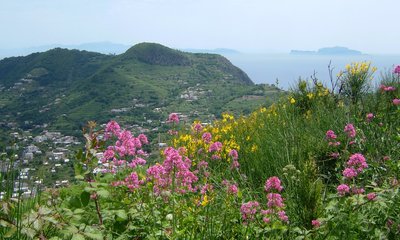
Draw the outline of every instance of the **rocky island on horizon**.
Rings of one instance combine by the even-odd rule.
[[[295,55],[360,55],[364,54],[360,51],[355,50],[344,47],[336,46],[334,47],[329,47],[321,48],[316,51],[296,50],[291,50],[290,54]]]

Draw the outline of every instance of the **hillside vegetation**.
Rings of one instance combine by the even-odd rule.
[[[351,64],[332,81],[334,88],[328,89],[315,78],[312,84],[299,80],[297,87],[290,94],[268,108],[262,107],[245,117],[236,118],[230,114],[223,114],[222,119],[204,127],[197,121],[189,126],[182,123],[177,114],[171,113],[167,122],[172,135],[168,146],[161,151],[159,162],[146,161],[147,154],[142,150],[150,140],[143,134],[135,136],[111,120],[103,130],[90,121],[85,131],[86,149],[77,153],[74,160],[77,183],[65,188],[44,190],[33,199],[11,198],[7,194],[1,202],[0,223],[0,236],[6,239],[231,239],[398,239],[400,226],[399,162],[400,152],[400,65],[393,71],[381,77],[378,90],[369,88],[375,69],[365,62]]]
[[[191,117],[206,120],[213,119],[212,115],[218,116],[223,112],[229,110],[239,114],[246,114],[264,102],[266,95],[273,99],[277,96],[279,89],[263,85],[254,85],[246,74],[223,57],[215,54],[195,54],[178,51],[155,43],[142,43],[136,45],[119,55],[107,55],[91,52],[57,48],[43,53],[35,53],[28,56],[7,58],[0,61],[0,111],[4,122],[15,122],[25,128],[46,124],[49,128],[59,130],[78,131],[89,119],[104,123],[110,119],[118,119],[119,121],[139,124],[145,119],[159,122],[165,119],[168,112],[174,111],[181,112]],[[245,106],[234,103],[244,96],[258,96]]]

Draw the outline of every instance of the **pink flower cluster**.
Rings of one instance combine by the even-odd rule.
[[[319,228],[321,224],[321,222],[317,219],[313,220],[312,219],[311,223],[314,228]]]
[[[394,68],[394,73],[400,75],[400,65],[399,65]]]
[[[326,140],[329,141],[329,146],[339,146],[340,144],[340,142],[338,141],[336,141],[337,136],[333,130],[328,130],[325,135]]]
[[[288,222],[288,217],[284,209],[285,206],[283,202],[284,200],[279,192],[283,190],[280,179],[274,176],[268,179],[267,180],[264,187],[267,193],[267,201],[268,199],[267,205],[268,209],[259,211],[263,217],[263,221],[266,223],[270,223],[272,218],[277,219],[283,222]],[[259,206],[258,202],[253,201],[242,204],[241,209],[242,217],[245,222],[243,223],[247,224],[247,221],[253,221],[257,213]]]
[[[372,193],[368,193],[367,196],[366,196],[369,201],[373,201],[376,200],[376,195],[377,197],[376,193],[370,192]]]
[[[288,222],[288,218],[284,210],[283,209],[285,205],[284,206],[282,195],[276,192],[281,192],[283,189],[282,185],[281,187],[281,182],[279,178],[275,176],[268,178],[265,184],[264,188],[267,193],[267,198],[268,202],[267,203],[268,209],[261,212],[264,215],[263,220],[264,222],[269,223],[274,215],[278,217],[278,219],[279,219],[284,222]]]
[[[356,173],[361,173],[364,169],[368,167],[368,165],[366,162],[365,158],[362,154],[358,153],[351,155],[347,163],[347,166],[353,168],[358,172]]]
[[[382,92],[391,92],[396,90],[396,88],[392,86],[386,86],[382,84],[381,86],[380,84],[380,88]]]
[[[119,135],[120,131],[120,127],[118,123],[114,121],[111,121],[106,124],[105,133],[104,138],[105,136],[105,140],[109,139],[112,135],[117,136]]]
[[[236,184],[235,183],[231,183],[227,180],[223,180],[222,183],[222,185],[226,187],[227,190],[226,190],[228,194],[233,195],[237,195],[238,191],[238,188]]]
[[[398,106],[399,104],[400,106],[400,99],[394,98],[396,99],[392,99],[394,100],[392,101],[394,105]]]
[[[347,169],[346,167],[343,172],[343,176],[349,179],[351,179],[355,177],[364,170],[364,169],[368,167],[368,165],[366,162],[365,158],[362,154],[358,153],[354,154],[349,158],[349,159],[346,164],[347,165]]]
[[[368,113],[366,116],[366,120],[367,122],[371,122],[375,117],[373,113]]]
[[[265,184],[264,188],[266,192],[269,192],[273,190],[278,190],[276,191],[281,192],[283,189],[282,185],[281,187],[281,182],[279,178],[275,176],[268,178]]]
[[[111,184],[114,186],[126,186],[128,189],[133,190],[139,188],[141,184],[145,183],[144,182],[143,180],[139,180],[138,176],[136,172],[132,172],[129,176],[126,177],[124,181],[120,181],[114,182]]]
[[[133,136],[131,132],[127,130],[122,130],[118,124],[118,123],[114,121],[110,121],[106,125],[104,133],[104,139],[109,140],[113,137],[117,138],[113,145],[107,147],[107,148],[103,154],[103,156],[100,160],[108,169],[103,170],[103,172],[110,172],[115,173],[118,167],[125,166],[127,165],[133,168],[137,166],[146,164],[146,161],[142,158],[140,156],[146,157],[148,155],[142,150],[142,146],[149,143],[147,137],[143,134],[141,134],[137,137]]]
[[[326,133],[326,139],[329,140],[334,140],[338,137],[337,136],[333,130],[328,130]]]
[[[210,146],[208,151],[211,152],[217,152],[222,150],[222,145],[223,147],[222,143],[217,141],[217,142],[212,143]]]
[[[242,219],[247,223],[247,221],[251,221],[255,219],[255,216],[257,212],[259,205],[260,204],[256,201],[249,201],[251,202],[243,203],[241,206],[240,210],[242,215]]]
[[[238,161],[238,154],[237,150],[233,149],[227,154],[231,157],[232,157],[233,160],[231,165],[231,169],[239,169],[240,165]]]
[[[167,123],[174,123],[178,124],[179,122],[179,117],[177,113],[171,113],[168,118]]]
[[[356,131],[353,125],[353,124],[350,123],[346,125],[344,129],[344,132],[348,134],[346,135],[350,138],[354,138],[356,135]]]
[[[201,131],[203,128],[201,124],[199,123],[197,123],[193,125],[193,130],[198,133],[201,132]]]
[[[368,165],[365,158],[362,154],[358,153],[351,155],[349,159],[346,164],[346,168],[342,171],[343,176],[347,179],[352,179],[358,176],[364,169],[368,167]],[[337,191],[339,196],[343,196],[347,194],[345,193],[350,193],[350,189],[352,193],[353,194],[362,194],[366,191],[362,188],[359,188],[355,186],[351,187],[351,189],[348,185],[344,184],[342,184],[337,187]]]
[[[212,138],[212,137],[211,133],[207,132],[205,132],[202,136],[203,141],[206,143],[210,143]]]
[[[350,187],[348,185],[344,184],[340,184],[337,188],[337,191],[339,196],[343,196],[350,192]]]
[[[196,191],[196,187],[192,185],[198,181],[198,177],[194,173],[189,170],[192,164],[191,160],[187,158],[183,159],[183,158],[179,153],[179,151],[171,147],[169,147],[164,150],[165,159],[162,165],[158,164],[149,167],[147,171],[147,175],[148,181],[152,181],[154,185],[153,188],[155,193],[159,194],[163,190],[170,189],[174,180],[175,191],[180,193],[184,193],[188,191],[192,192]]]

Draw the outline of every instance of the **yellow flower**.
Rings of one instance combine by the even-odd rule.
[[[256,152],[257,150],[257,146],[254,144],[253,143],[251,150],[251,152]]]
[[[207,205],[209,203],[207,195],[204,195],[203,200],[201,203],[201,204],[203,207]]]
[[[290,103],[293,104],[297,101],[292,97],[290,99]]]
[[[310,92],[310,93],[307,94],[307,96],[310,100],[311,99],[314,97],[314,94]]]

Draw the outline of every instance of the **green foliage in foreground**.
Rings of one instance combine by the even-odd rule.
[[[396,74],[390,74],[382,78],[382,87],[375,92],[366,92],[349,88],[345,91],[329,90],[317,81],[310,85],[301,80],[290,96],[267,108],[261,108],[248,116],[236,119],[231,114],[224,114],[222,119],[209,126],[202,126],[196,122],[190,127],[179,124],[172,114],[170,124],[173,136],[167,149],[162,152],[158,163],[142,165],[141,145],[148,141],[142,136],[137,136],[133,154],[127,154],[120,144],[126,140],[135,138],[120,129],[115,122],[110,123],[105,131],[97,129],[92,122],[85,133],[86,150],[78,153],[75,160],[75,171],[79,183],[66,188],[45,190],[37,199],[6,198],[2,201],[0,217],[0,236],[7,239],[232,239],[398,239],[399,234],[400,196],[399,192],[400,164],[400,107],[397,101],[400,93],[400,77]],[[102,158],[107,164],[102,172],[93,174]],[[131,167],[124,167],[125,162],[108,161],[113,158],[130,162]],[[98,157],[100,152],[104,152],[104,158]],[[356,158],[356,165],[349,160]],[[343,74],[354,74],[350,71]]]

